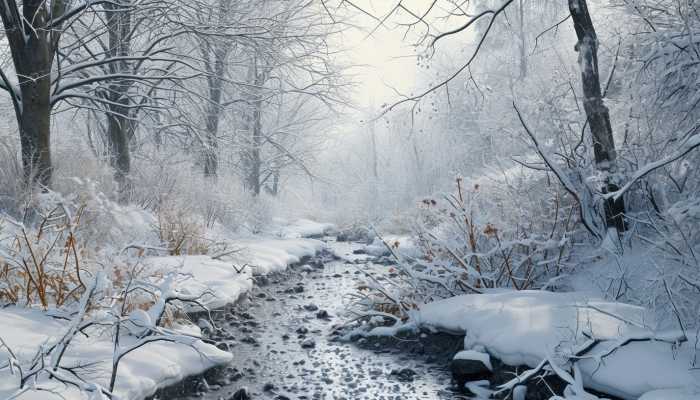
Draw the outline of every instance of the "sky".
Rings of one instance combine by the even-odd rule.
[[[410,39],[403,39],[403,30],[393,27],[391,23],[374,30],[378,23],[368,18],[358,18],[353,22],[363,29],[353,28],[349,29],[342,34],[341,45],[346,51],[349,64],[356,65],[351,70],[357,85],[353,99],[358,105],[370,107],[374,104],[377,108],[383,103],[395,101],[399,97],[392,87],[403,93],[408,93],[416,84],[416,53]]]
[[[400,94],[409,95],[418,86],[425,90],[424,85],[418,84],[418,72],[423,74],[425,80],[425,71],[419,72],[416,56],[425,49],[423,45],[416,49],[415,44],[418,37],[424,33],[420,28],[420,24],[406,36],[406,28],[400,24],[415,21],[411,16],[393,14],[382,27],[377,28],[378,22],[355,10],[350,10],[353,14],[352,22],[362,29],[349,29],[341,36],[342,47],[347,50],[348,63],[358,66],[352,69],[358,87],[353,98],[356,103],[364,107],[378,107],[385,103],[393,103],[402,98]],[[414,12],[421,14],[431,8],[431,31],[451,29],[465,21],[458,18],[444,19],[446,3],[438,2],[436,7],[430,8],[433,0],[403,0],[403,4]],[[469,31],[442,39],[436,48],[441,57],[461,57],[464,50],[464,41],[470,37]],[[376,17],[383,18],[396,2],[392,0],[356,0],[354,3]]]
[[[365,32],[354,31],[349,36],[350,49],[349,53],[353,64],[358,65],[353,71],[358,84],[357,93],[354,99],[360,104],[377,105],[394,100],[398,97],[392,87],[405,94],[410,89],[415,85],[416,77],[416,66],[415,53],[412,46],[408,43],[403,41],[400,32],[380,29],[369,38]]]

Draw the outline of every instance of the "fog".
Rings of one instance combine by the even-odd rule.
[[[5,1],[0,6],[0,319],[0,400],[55,399],[304,399],[340,398],[501,399],[690,399],[699,397],[697,359],[700,295],[700,174],[700,14],[695,0],[177,0]]]

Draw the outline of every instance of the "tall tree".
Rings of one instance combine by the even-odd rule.
[[[604,186],[601,191],[605,193],[617,191],[618,187],[612,180],[612,175],[616,170],[616,153],[613,133],[608,109],[604,103],[601,88],[598,61],[598,39],[588,8],[586,0],[568,0],[570,13],[578,39],[575,49],[579,54],[579,61],[584,98],[583,103],[592,137],[595,163],[597,168],[604,174]],[[606,199],[605,208],[606,225],[610,228],[615,228],[620,232],[626,230],[624,219],[625,206],[623,196],[616,199]]]
[[[10,93],[19,129],[21,148],[21,155],[25,178],[46,187],[50,185],[52,174],[52,167],[50,146],[51,138],[51,76],[52,66],[58,49],[60,37],[64,26],[72,17],[92,3],[91,1],[70,10],[71,0],[57,0],[49,2],[44,0],[27,0],[19,4],[14,0],[8,0],[0,4],[0,12],[12,58],[16,77],[16,84],[10,79],[5,71],[0,71],[2,82],[1,87]]]

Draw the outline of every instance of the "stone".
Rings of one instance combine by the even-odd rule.
[[[250,336],[247,336],[240,340],[240,341],[244,343],[252,344],[256,344],[257,342],[258,341],[254,338]]]
[[[319,307],[314,304],[306,304],[308,305],[304,305],[303,308],[308,311],[317,311]]]
[[[304,348],[314,348],[316,344],[314,340],[310,338],[308,338],[301,342],[301,347]]]
[[[252,400],[252,398],[246,388],[241,388],[232,395],[229,399],[230,400]]]
[[[409,368],[404,368],[400,369],[395,369],[391,371],[391,376],[395,377],[400,381],[406,382],[413,381],[414,376],[417,375],[415,371]]]
[[[297,328],[295,332],[301,335],[309,333],[307,328],[302,326],[302,327]]]
[[[319,310],[316,314],[316,318],[321,319],[330,319],[330,317],[329,313],[325,310]]]
[[[466,382],[485,380],[489,380],[492,376],[492,372],[481,360],[464,359],[456,358],[451,361],[450,368],[453,377],[460,387],[463,387]]]

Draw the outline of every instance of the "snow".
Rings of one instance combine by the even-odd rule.
[[[201,341],[196,341],[195,346],[196,350],[178,344],[161,342],[151,343],[128,355],[122,360],[119,366],[115,392],[123,400],[142,399],[155,393],[156,389],[173,384],[191,375],[197,374],[213,366],[230,362],[233,355]],[[41,311],[16,307],[7,307],[0,311],[1,336],[20,361],[28,361],[33,357],[39,345],[54,343],[65,329],[66,321],[52,318]],[[112,344],[110,332],[86,338],[80,335],[75,338],[63,360],[63,365],[75,365],[79,362],[99,360],[105,361],[93,366],[91,374],[102,386],[107,386],[110,373],[112,354]],[[50,393],[46,391],[28,391],[17,398],[23,400],[81,399],[85,398],[73,387],[64,387],[59,382],[41,382],[42,388],[51,387],[58,393]],[[12,375],[6,370],[0,373],[0,399],[7,399],[18,387],[18,375]],[[5,359],[8,355],[6,349],[1,349],[0,359]]]
[[[190,275],[192,279],[185,280],[178,289],[186,295],[203,295],[201,303],[212,309],[219,308],[236,301],[253,286],[253,274],[266,274],[285,270],[289,265],[299,263],[303,258],[312,256],[324,248],[324,242],[312,239],[281,239],[249,238],[230,241],[230,246],[236,251],[217,260],[207,256],[177,256],[148,258],[143,262],[147,267],[155,271],[165,271],[176,270],[183,274]]]
[[[648,392],[639,398],[639,400],[697,400],[700,396],[700,391],[694,391],[686,389],[661,389]]]
[[[250,239],[241,239],[231,242],[234,247],[241,249],[241,251],[231,254],[223,259],[228,262],[241,266],[248,263],[252,268],[255,274],[265,274],[273,272],[277,272],[285,270],[289,265],[299,263],[303,258],[312,256],[323,249],[325,245],[322,241],[313,239],[269,239],[254,238]]]
[[[407,257],[415,257],[420,254],[418,247],[412,237],[404,235],[388,235],[380,238],[376,237],[371,244],[364,246],[364,250],[370,255],[377,257],[386,256],[392,254],[386,245],[390,246],[393,252],[400,256]]]
[[[144,268],[164,278],[164,286],[179,295],[200,297],[199,302],[212,310],[236,301],[252,287],[254,275],[281,271],[324,248],[323,242],[314,239],[249,237],[242,239],[229,240],[229,246],[235,250],[216,259],[205,255],[150,257],[143,260]],[[122,400],[140,400],[152,395],[159,389],[176,383],[189,376],[199,374],[214,366],[231,362],[235,356],[197,339],[192,339],[192,348],[186,343],[153,342],[146,345],[125,356],[119,365],[115,394]],[[69,326],[66,321],[52,318],[43,311],[14,307],[0,309],[0,336],[15,354],[21,363],[29,363],[41,344],[58,341]],[[114,349],[110,329],[104,329],[86,338],[78,334],[71,344],[63,360],[64,365],[99,361],[90,374],[90,381],[108,387]],[[55,390],[55,395],[42,391],[29,390],[16,398],[21,400],[58,399],[76,400],[87,398],[76,388],[62,385],[53,380],[43,380],[40,387]],[[153,321],[152,311],[137,310],[129,313],[125,327],[133,335]],[[0,399],[6,399],[18,389],[18,379],[6,369],[0,373]],[[287,231],[290,236],[300,237],[329,227],[309,222],[290,227]],[[198,336],[201,329],[192,325],[174,327],[175,332]],[[120,339],[122,348],[127,348],[138,340],[134,335]],[[0,361],[6,361],[9,354],[5,348],[0,347]],[[188,305],[189,309],[195,312],[197,305]]]
[[[413,317],[416,323],[455,333],[465,334],[465,350],[480,346],[493,356],[510,365],[527,365],[534,368],[544,360],[556,360],[563,363],[591,338],[603,341],[591,350],[577,364],[580,369],[585,387],[627,399],[634,399],[653,390],[681,388],[687,390],[699,390],[700,371],[691,369],[696,353],[694,346],[695,337],[688,335],[688,341],[676,345],[660,340],[644,340],[650,338],[675,337],[673,332],[654,332],[655,322],[646,309],[626,304],[600,300],[581,293],[556,293],[540,291],[495,291],[484,294],[463,295],[422,305]],[[621,344],[630,338],[643,340]],[[620,345],[615,351],[607,352]]]
[[[183,280],[180,284],[179,290],[185,294],[202,296],[201,303],[211,309],[219,308],[238,300],[240,296],[252,288],[252,273],[249,267],[238,272],[231,263],[215,260],[208,256],[173,256],[171,257],[156,257],[145,259],[144,264],[153,271],[167,271],[176,270],[184,274],[191,275],[191,279]]]
[[[320,237],[335,229],[335,225],[331,223],[321,223],[306,219],[299,219],[292,223],[285,226],[279,230],[279,236],[285,238],[297,238]]]
[[[489,354],[473,350],[463,350],[458,353],[454,356],[454,360],[468,360],[479,361],[491,371],[493,371],[493,367],[492,367]]]

